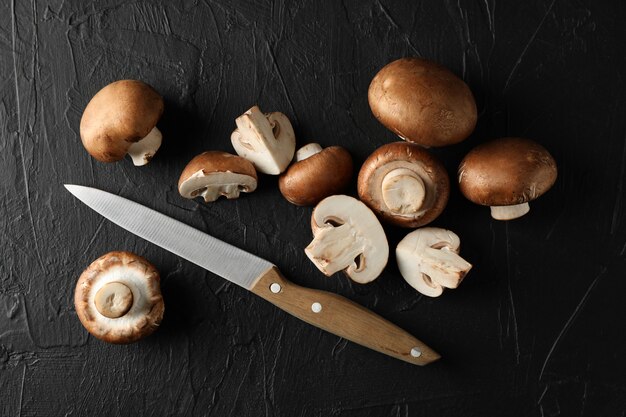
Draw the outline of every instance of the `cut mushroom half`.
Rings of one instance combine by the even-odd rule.
[[[418,145],[405,142],[396,142],[382,146],[372,153],[363,164],[358,177],[358,192],[360,199],[384,220],[392,224],[404,227],[417,227],[422,226],[434,220],[443,210],[447,203],[449,195],[449,179],[446,171],[442,164],[426,150]]]
[[[377,218],[370,209],[361,202],[351,197],[344,195],[334,195],[322,200],[315,208],[312,215],[311,223],[314,239],[305,249],[305,253],[321,272],[328,276],[342,270],[349,278],[358,283],[364,284],[375,280],[382,272],[388,260],[389,248],[385,233]]]
[[[132,343],[152,333],[158,328],[164,314],[164,304],[160,289],[160,280],[158,271],[144,258],[129,252],[110,252],[95,260],[81,275],[77,283],[74,296],[76,312],[82,324],[93,336],[106,342],[118,344]]]
[[[111,83],[103,88],[93,97],[84,110],[80,124],[80,134],[83,145],[90,155],[102,162],[113,162],[123,159],[126,154],[130,156],[134,165],[139,166],[147,164],[153,157],[161,145],[162,135],[156,125],[163,112],[164,106],[162,97],[150,86],[142,81],[134,80],[122,80]]]
[[[557,177],[557,166],[555,160],[545,148],[532,140],[523,138],[510,137],[491,141],[478,146],[469,152],[462,161],[458,170],[458,178],[460,190],[466,198],[477,204],[490,206],[492,217],[497,220],[510,220],[518,218],[528,213],[530,209],[529,202],[539,197],[549,190],[555,182]]]
[[[441,295],[445,288],[456,289],[472,267],[472,265],[459,256],[460,239],[454,232],[440,228],[426,227],[411,232],[399,243],[396,249],[396,257],[400,272],[408,284],[424,295],[431,297],[437,297]]]
[[[307,206],[316,204],[324,198],[342,192],[349,185],[353,172],[353,165],[351,156],[344,148],[337,146],[322,148],[318,143],[311,143],[299,149],[296,153],[296,160],[279,178],[279,189],[284,197],[294,205]]]
[[[280,112],[262,113],[258,106],[254,106],[236,119],[237,129],[231,134],[231,142],[237,154],[251,162],[259,172],[272,175],[278,175],[286,169],[293,158],[295,149],[295,136],[292,125],[287,116]]]
[[[206,202],[213,202],[223,195],[228,199],[238,198],[241,192],[251,193],[257,188],[257,175],[252,163],[242,157],[219,151],[207,151],[193,158],[188,164],[181,174],[178,185],[179,192],[182,197],[192,199],[196,197],[203,197]]]

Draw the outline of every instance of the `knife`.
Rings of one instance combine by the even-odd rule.
[[[417,365],[425,365],[439,359],[440,355],[409,333],[365,308],[341,296],[329,292],[301,287],[287,280],[273,264],[149,208],[114,194],[89,187],[66,184],[67,190],[92,209],[122,228],[250,291],[290,314],[312,325],[351,341],[387,355]]]

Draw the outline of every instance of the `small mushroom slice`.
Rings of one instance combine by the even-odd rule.
[[[418,145],[405,142],[396,142],[382,146],[372,153],[363,164],[358,177],[358,192],[360,199],[384,220],[392,224],[404,227],[417,227],[422,226],[434,220],[443,210],[447,203],[449,195],[449,179],[446,171],[442,164],[426,150]]]
[[[262,113],[258,106],[254,106],[236,119],[237,129],[231,134],[231,142],[237,154],[253,163],[258,171],[265,174],[278,175],[286,169],[293,158],[295,147],[295,135],[291,124],[287,116],[280,112]]]
[[[299,149],[296,153],[296,160],[279,178],[279,189],[284,197],[293,204],[301,206],[315,205],[324,198],[342,192],[349,184],[352,177],[353,165],[351,156],[344,148],[337,146],[322,148],[318,143],[311,143]]]
[[[478,146],[468,153],[462,161],[458,170],[458,178],[460,189],[464,196],[474,203],[491,207],[491,214],[494,219],[501,220],[511,220],[522,216],[529,212],[530,208],[528,202],[538,198],[551,188],[557,177],[557,166],[555,160],[544,147],[529,139],[509,137],[491,141]]]
[[[325,198],[315,208],[312,215],[311,223],[314,239],[305,249],[305,253],[321,272],[328,276],[343,270],[349,278],[358,283],[364,284],[373,281],[381,274],[388,260],[389,249],[384,230],[376,217],[369,208],[359,201],[346,195],[336,195]]]
[[[257,186],[257,175],[252,163],[242,157],[219,151],[207,151],[193,158],[182,172],[178,184],[179,193],[185,198],[192,199],[199,196],[203,197],[206,202],[212,202],[223,196],[229,199],[239,198],[240,192],[253,192]]]
[[[111,83],[103,88],[93,97],[84,110],[80,124],[80,136],[85,149],[96,159],[103,162],[113,162],[123,159],[126,154],[131,157],[134,165],[139,166],[147,164],[158,150],[162,141],[162,135],[156,126],[163,112],[164,106],[162,97],[150,86],[142,81],[134,80],[122,80]]]
[[[419,58],[403,58],[392,62],[381,69],[372,80],[368,92],[368,101],[373,114],[383,125],[403,139],[427,147],[438,147],[457,143],[468,137],[474,129],[477,121],[477,110],[475,101],[471,91],[464,81],[444,67],[434,62]]]
[[[460,239],[454,232],[440,228],[426,227],[411,232],[399,243],[396,249],[396,257],[400,272],[406,281],[419,292],[430,297],[437,297],[441,295],[445,288],[457,288],[465,276],[473,266],[459,256]]]
[[[93,262],[81,275],[77,283],[74,296],[75,308],[81,323],[93,336],[106,342],[118,344],[132,343],[152,333],[158,328],[164,314],[164,304],[160,289],[160,280],[158,271],[145,259],[133,253],[116,251],[107,253]]]

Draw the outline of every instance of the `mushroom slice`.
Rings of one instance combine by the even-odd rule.
[[[324,198],[342,192],[349,185],[353,171],[353,165],[351,156],[343,147],[333,146],[322,149],[318,143],[311,143],[299,149],[296,153],[296,160],[279,178],[279,188],[283,196],[294,205],[306,206],[316,204]]]
[[[522,216],[530,211],[529,202],[539,197],[549,190],[555,182],[557,177],[557,168],[555,160],[544,147],[529,139],[509,137],[495,140],[478,146],[468,153],[462,161],[458,170],[458,178],[460,189],[465,197],[476,204],[490,206],[492,218],[499,220],[511,220]]]
[[[278,175],[285,170],[293,158],[295,147],[295,135],[291,124],[287,116],[280,112],[262,113],[258,106],[254,106],[236,119],[237,129],[231,134],[231,142],[237,154],[253,163],[255,167],[259,172],[272,175]]]
[[[240,192],[253,192],[257,186],[257,174],[252,164],[244,158],[221,151],[207,151],[193,158],[188,164],[181,174],[178,185],[179,193],[185,198],[192,199],[199,196],[203,197],[206,202],[212,202],[223,196],[229,199],[234,199],[239,197]]]
[[[446,171],[442,164],[426,150],[415,144],[404,142],[397,142],[382,146],[372,153],[363,164],[358,177],[358,192],[360,199],[384,220],[393,224],[404,227],[417,227],[422,226],[434,220],[443,210],[447,203],[449,195],[449,179]]]
[[[149,162],[160,147],[162,140],[162,135],[156,126],[163,112],[164,106],[162,97],[150,86],[142,81],[134,80],[122,80],[111,83],[103,88],[93,97],[84,110],[80,124],[80,136],[85,149],[96,159],[103,162],[113,162],[123,159],[126,154],[130,155],[135,166],[142,166]]]
[[[383,228],[371,210],[361,202],[351,197],[344,195],[334,195],[324,199],[314,209],[311,222],[314,239],[305,249],[305,253],[321,272],[328,276],[342,270],[354,281],[363,284],[373,281],[381,274],[388,260],[389,248]]]
[[[81,275],[76,286],[74,297],[76,311],[82,324],[94,337],[110,343],[121,344],[131,343],[149,335],[157,329],[163,317],[164,305],[160,289],[160,280],[158,271],[144,258],[129,252],[110,252],[95,260]]]
[[[477,121],[477,110],[475,101],[471,91],[464,81],[444,67],[434,62],[419,58],[402,58],[388,64],[379,71],[373,79],[368,89],[368,100],[372,113],[383,125],[403,139],[427,147],[439,147],[457,143],[468,137],[474,129]]]
[[[440,228],[426,227],[411,232],[399,243],[396,249],[396,256],[400,272],[406,281],[419,292],[430,297],[439,297],[443,292],[444,288],[457,288],[465,276],[473,266],[459,256],[460,239],[454,232]]]

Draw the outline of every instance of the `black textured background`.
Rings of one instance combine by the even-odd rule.
[[[626,278],[626,196],[624,185],[626,158],[626,27],[626,2],[585,0],[364,2],[164,1],[1,0],[0,9],[0,416],[174,415],[255,416],[623,416],[626,412]],[[384,275],[368,286],[354,285],[341,274],[326,279],[302,253],[311,238],[309,219],[311,209],[292,206],[279,195],[276,178],[262,176],[259,191],[236,200],[205,204],[180,198],[175,187],[180,171],[192,156],[207,149],[232,150],[229,138],[236,117],[256,102],[266,111],[282,111],[292,119],[300,146],[310,141],[347,146],[359,165],[377,146],[396,140],[369,113],[366,90],[373,75],[386,63],[401,56],[423,56],[443,63],[466,80],[476,97],[480,114],[476,132],[460,145],[436,150],[453,177],[461,157],[472,147],[490,138],[511,135],[532,137],[551,151],[559,165],[559,178],[553,189],[532,205],[529,216],[507,223],[490,220],[488,209],[472,205],[453,187],[449,208],[432,225],[453,229],[462,237],[463,255],[475,265],[460,288],[435,299],[420,296],[400,278],[393,257]],[[131,198],[275,262],[296,283],[341,293],[403,326],[443,354],[442,361],[421,369],[359,347],[293,319],[264,301],[106,222],[66,192],[62,183],[88,184]],[[93,259],[110,250],[130,250],[146,256],[160,269],[167,313],[161,329],[147,340],[128,346],[110,346],[87,335],[75,315],[72,296],[77,276]],[[159,125],[166,140],[150,165],[136,169],[129,160],[107,165],[92,160],[80,145],[78,130],[82,110],[95,92],[108,83],[121,78],[137,78],[152,84],[166,99],[166,111]],[[388,227],[390,242],[394,246],[407,231]]]

